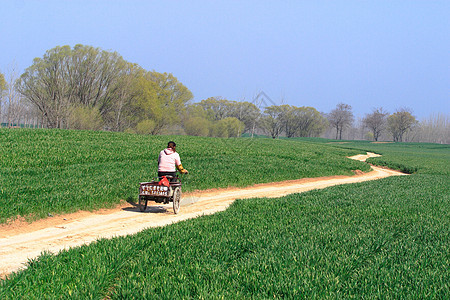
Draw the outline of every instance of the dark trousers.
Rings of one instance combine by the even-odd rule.
[[[174,178],[168,178],[170,182],[175,180],[176,175],[176,171],[174,172],[158,172],[158,177],[167,176],[171,176]]]

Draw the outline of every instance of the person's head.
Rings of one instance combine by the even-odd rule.
[[[169,141],[168,144],[168,148],[173,149],[175,152],[176,144],[176,143],[172,141]]]

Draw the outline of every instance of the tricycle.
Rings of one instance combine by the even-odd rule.
[[[144,182],[140,183],[139,198],[139,208],[142,212],[146,210],[149,201],[154,201],[158,203],[162,203],[167,204],[173,201],[173,210],[175,214],[178,214],[180,206],[181,198],[181,182],[178,176],[164,176],[167,178],[162,177],[158,177],[149,182]]]

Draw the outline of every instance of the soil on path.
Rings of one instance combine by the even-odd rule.
[[[244,188],[233,188],[209,190],[182,194],[183,197],[179,214],[175,215],[171,204],[163,205],[151,202],[145,213],[141,212],[137,206],[126,202],[114,209],[106,209],[94,212],[81,212],[53,217],[31,223],[21,222],[0,226],[0,277],[4,278],[8,274],[25,267],[26,260],[37,257],[42,251],[49,251],[55,253],[63,249],[87,244],[101,238],[108,238],[136,233],[150,227],[163,226],[184,220],[225,210],[235,199],[239,199],[259,197],[277,197],[342,184],[354,183],[382,178],[395,175],[406,175],[400,172],[379,167],[372,166],[372,171],[367,173],[358,172],[353,176],[335,176],[294,180],[256,185]],[[371,152],[366,155],[357,155],[349,158],[364,161],[369,157],[379,156]]]

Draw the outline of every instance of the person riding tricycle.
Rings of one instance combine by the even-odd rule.
[[[181,174],[186,174],[189,172],[183,168],[179,154],[176,151],[176,146],[175,142],[171,141],[168,144],[167,148],[161,151],[158,158],[158,177],[166,176],[170,176],[175,177],[176,175],[176,169],[178,169]]]
[[[153,181],[140,183],[139,202],[139,207],[141,211],[145,211],[149,200],[161,203],[168,204],[169,202],[173,202],[173,209],[175,214],[178,214],[181,200],[181,183],[176,173],[177,168],[181,174],[188,174],[187,170],[183,168],[179,154],[176,151],[176,142],[170,141],[167,148],[161,151],[158,158],[158,178],[154,179]]]

